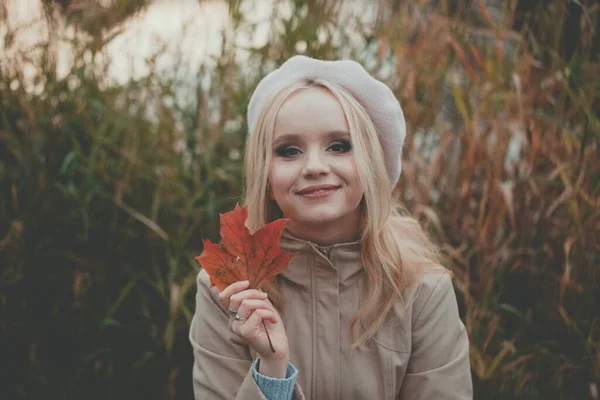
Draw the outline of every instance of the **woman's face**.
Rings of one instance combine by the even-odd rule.
[[[288,98],[281,107],[275,121],[271,163],[269,171],[270,198],[276,201],[285,216],[291,219],[287,226],[294,232],[304,236],[313,237],[321,231],[339,232],[342,237],[336,239],[354,239],[357,235],[360,211],[359,205],[364,192],[358,176],[347,122],[342,107],[334,96],[323,88],[311,88],[297,91]]]

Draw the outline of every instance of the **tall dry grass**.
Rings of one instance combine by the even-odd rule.
[[[599,35],[596,30],[599,11],[597,5],[558,1],[526,12],[514,1],[506,3],[475,2],[469,7],[453,9],[448,5],[427,10],[414,4],[404,8],[380,26],[380,57],[397,59],[394,79],[400,82],[396,92],[405,108],[412,131],[405,154],[403,176],[398,192],[440,241],[453,271],[471,343],[471,360],[478,398],[596,398],[600,368],[599,292],[598,275],[600,260],[598,248],[599,185],[598,140],[600,136],[598,74]],[[573,21],[572,7],[581,7],[580,19]],[[574,25],[578,30],[567,32]]]

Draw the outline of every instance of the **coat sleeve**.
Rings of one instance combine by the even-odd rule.
[[[469,344],[467,332],[459,316],[457,303],[450,276],[446,274],[438,275],[428,275],[424,280],[422,289],[415,300],[413,308],[412,335],[412,352],[401,389],[400,398],[407,400],[441,399],[456,400],[473,399],[472,381],[469,358]]]
[[[189,337],[193,350],[194,357],[193,372],[193,387],[195,399],[236,400],[267,400],[263,394],[252,376],[251,368],[253,360],[248,345],[240,338],[228,329],[229,315],[219,302],[217,289],[210,289],[210,278],[204,270],[198,274],[197,282],[196,309],[191,323]],[[302,392],[296,383],[293,400],[304,400]]]

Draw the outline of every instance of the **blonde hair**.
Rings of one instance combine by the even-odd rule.
[[[350,324],[353,341],[352,348],[363,347],[374,335],[398,302],[405,306],[404,291],[415,282],[420,275],[426,272],[442,272],[446,271],[440,264],[437,250],[415,219],[403,213],[400,204],[393,200],[391,187],[384,162],[383,150],[375,127],[367,113],[358,101],[345,88],[327,81],[318,79],[293,84],[276,93],[265,105],[259,116],[254,130],[248,137],[245,154],[245,204],[250,204],[247,223],[249,229],[253,232],[277,217],[277,206],[268,199],[268,177],[272,151],[273,133],[276,117],[283,103],[296,91],[316,87],[330,92],[339,102],[347,119],[358,175],[364,191],[364,209],[362,214],[361,233],[362,260],[365,273],[364,295],[359,309]],[[282,305],[281,296],[277,283],[265,288],[275,306],[281,310]],[[357,337],[354,333],[358,322],[365,331]],[[398,317],[403,312],[401,306]]]

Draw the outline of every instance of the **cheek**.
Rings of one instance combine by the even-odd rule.
[[[268,199],[271,200],[275,200],[275,197],[272,185],[269,182],[268,187]]]
[[[268,196],[269,200],[274,200],[274,186],[272,185],[276,184],[276,178],[274,175],[273,170],[273,166],[271,166],[271,167],[268,174],[267,188],[268,192]]]
[[[269,175],[269,181],[271,192],[276,194],[284,192],[287,192],[294,183],[296,174],[293,167],[287,164],[274,164],[271,169]]]
[[[349,160],[344,164],[343,169],[344,173],[348,180],[353,181],[358,181],[359,179],[357,166],[354,160],[352,159],[353,160]]]
[[[268,195],[270,200],[276,200],[276,195],[280,195],[285,188],[286,185],[285,178],[281,173],[280,169],[274,169],[279,172],[271,171],[269,175],[268,186]]]

